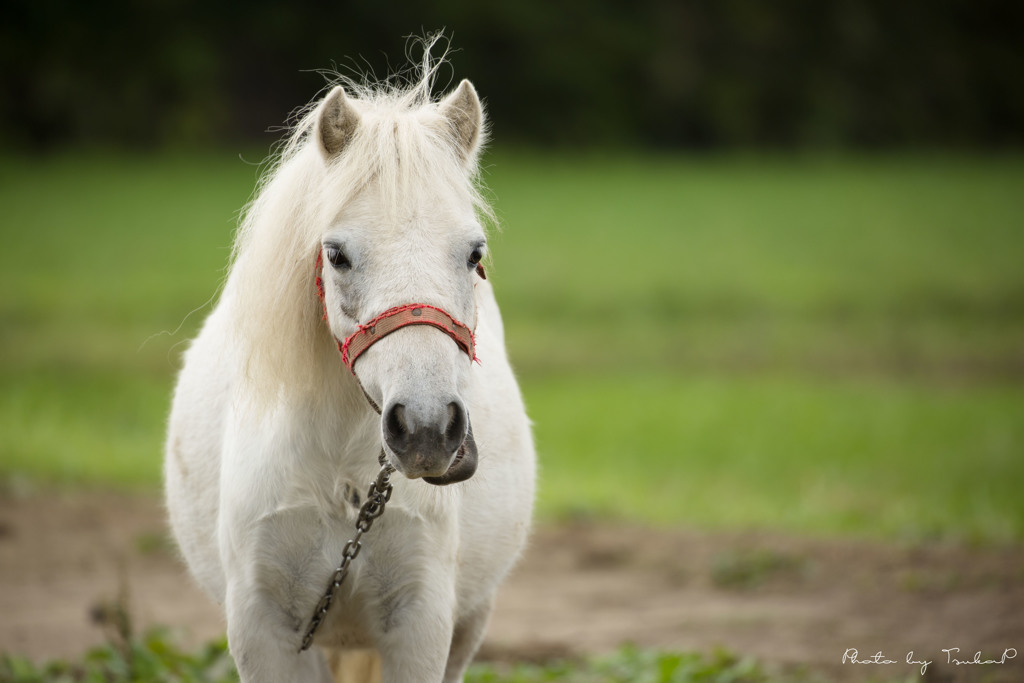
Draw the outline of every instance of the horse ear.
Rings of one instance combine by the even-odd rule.
[[[326,158],[336,155],[348,144],[359,123],[359,115],[347,98],[341,86],[336,86],[325,99],[321,107],[317,123],[317,135],[321,151]]]
[[[463,159],[469,163],[475,156],[481,143],[483,124],[483,111],[477,92],[469,80],[463,79],[456,90],[439,103],[438,111],[447,122],[454,140]]]

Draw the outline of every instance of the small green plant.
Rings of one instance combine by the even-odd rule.
[[[139,640],[124,642],[111,641],[90,651],[79,661],[53,661],[39,666],[24,657],[7,654],[0,656],[0,683],[237,683],[238,677],[224,639],[210,642],[194,653],[186,652],[173,643],[166,631],[155,629]]]
[[[611,655],[580,661],[566,661],[543,665],[520,665],[502,670],[489,665],[474,665],[467,676],[466,683],[535,683],[553,681],[565,683],[807,683],[813,680],[802,674],[788,675],[770,673],[756,661],[739,657],[725,650],[716,650],[710,654],[694,653],[676,653],[646,650],[631,646],[625,646]]]

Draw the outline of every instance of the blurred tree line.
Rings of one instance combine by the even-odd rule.
[[[536,0],[383,0],[375,2],[156,0],[5,0],[0,27],[0,143],[9,148],[48,148],[73,144],[161,145],[261,140],[325,84],[317,69],[337,67],[346,73],[373,72],[379,77],[406,65],[407,37],[444,27],[452,39],[451,68],[439,80],[471,78],[488,102],[496,134],[502,142],[581,145],[604,144],[699,148],[742,147],[1017,147],[1024,139],[1024,2],[988,0]]]

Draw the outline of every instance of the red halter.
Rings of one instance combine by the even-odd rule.
[[[355,374],[354,367],[355,361],[371,346],[384,337],[404,327],[412,325],[430,325],[446,333],[472,361],[478,361],[475,352],[475,338],[472,330],[442,309],[427,304],[412,303],[391,308],[364,324],[359,325],[357,331],[342,340],[336,340],[344,364]],[[319,251],[315,267],[315,282],[318,295],[324,307],[324,320],[328,319],[322,275],[323,263],[323,254]],[[476,271],[484,278],[482,266]]]

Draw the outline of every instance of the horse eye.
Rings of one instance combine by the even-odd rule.
[[[483,251],[479,248],[475,248],[472,252],[468,260],[468,264],[470,268],[474,268],[479,264],[483,257]]]
[[[337,269],[351,269],[351,263],[339,247],[332,246],[325,247],[325,253],[328,261]]]

